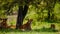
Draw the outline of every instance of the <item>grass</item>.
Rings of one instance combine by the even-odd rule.
[[[51,23],[43,22],[39,22],[36,24],[34,26],[32,22],[32,30],[30,31],[24,31],[24,32],[20,30],[12,29],[4,29],[0,30],[0,34],[60,34],[58,30],[60,29],[59,25],[60,27],[60,23],[54,23],[56,26],[56,30],[54,32],[53,30],[49,28]]]
[[[30,31],[23,32],[19,31],[11,31],[9,32],[0,32],[0,34],[58,34],[60,32],[42,32]]]
[[[1,31],[0,29],[0,34],[58,34],[60,32],[46,32],[38,31],[40,32],[36,31],[32,30],[33,31],[25,31],[23,32],[19,30],[10,30],[12,29],[5,30],[5,28],[3,32],[3,30]]]
[[[36,32],[32,31],[34,32],[1,32],[4,34],[58,34],[58,32]]]

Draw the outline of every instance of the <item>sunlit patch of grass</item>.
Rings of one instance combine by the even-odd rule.
[[[35,23],[38,25],[33,25],[32,23],[32,29],[35,29],[33,30],[38,29],[36,30],[40,29],[41,30],[39,31],[44,30],[40,28],[46,27],[45,28],[45,30],[51,31],[49,30],[53,31],[50,29],[49,28],[51,27],[51,23],[43,22],[39,22],[41,23]],[[56,31],[58,31],[60,29],[59,24],[60,26],[60,23],[55,23],[54,22]]]

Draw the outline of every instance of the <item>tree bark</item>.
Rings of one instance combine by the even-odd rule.
[[[22,14],[23,10],[23,6],[19,6],[18,14],[16,26],[16,29],[20,28],[18,27],[22,25],[22,23],[23,19],[22,21],[23,15]]]
[[[27,5],[25,5],[23,11],[23,19],[24,19],[27,13],[29,6]]]
[[[18,17],[17,18],[16,29],[18,29],[23,23],[23,21],[26,15],[28,10],[28,6],[26,4],[23,9],[23,6],[19,6]]]

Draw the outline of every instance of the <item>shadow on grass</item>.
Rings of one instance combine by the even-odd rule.
[[[5,33],[10,32],[58,32],[58,30],[56,30],[49,28],[43,28],[39,29],[35,29],[30,31],[22,31],[18,29],[0,29],[0,32],[7,32]]]
[[[5,33],[10,32],[31,32],[29,30],[23,31],[19,29],[0,29],[0,32],[7,32]],[[31,29],[31,31],[32,31],[32,30]]]
[[[49,28],[42,28],[40,29],[34,29],[34,31],[39,32],[58,32],[58,30]]]
[[[21,30],[17,29],[0,29],[0,32],[23,32]]]

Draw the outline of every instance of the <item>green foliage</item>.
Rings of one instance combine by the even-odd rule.
[[[1,10],[0,14],[2,15],[2,12],[9,10],[7,9],[14,10],[12,11],[18,10],[18,4],[20,6],[24,6],[26,3],[29,7],[29,9],[27,14],[29,15],[26,15],[26,19],[31,18],[38,21],[43,21],[48,17],[48,13],[50,10],[50,14],[52,17],[52,13],[54,13],[54,17],[58,16],[57,18],[59,19],[59,15],[60,14],[58,14],[59,13],[60,9],[59,11],[60,8],[54,9],[56,7],[60,7],[60,5],[55,6],[56,2],[58,5],[58,1],[60,0],[28,0],[30,1],[26,0],[17,0],[19,1],[15,0],[0,0],[0,10],[1,8],[0,12]],[[50,20],[57,20],[55,19],[56,18],[52,19]],[[55,13],[56,14],[57,13],[57,14],[56,16]],[[57,12],[58,11],[59,12],[58,13]],[[48,12],[48,10],[49,10],[49,11]]]
[[[0,10],[0,18],[7,18],[7,17],[3,10]]]

